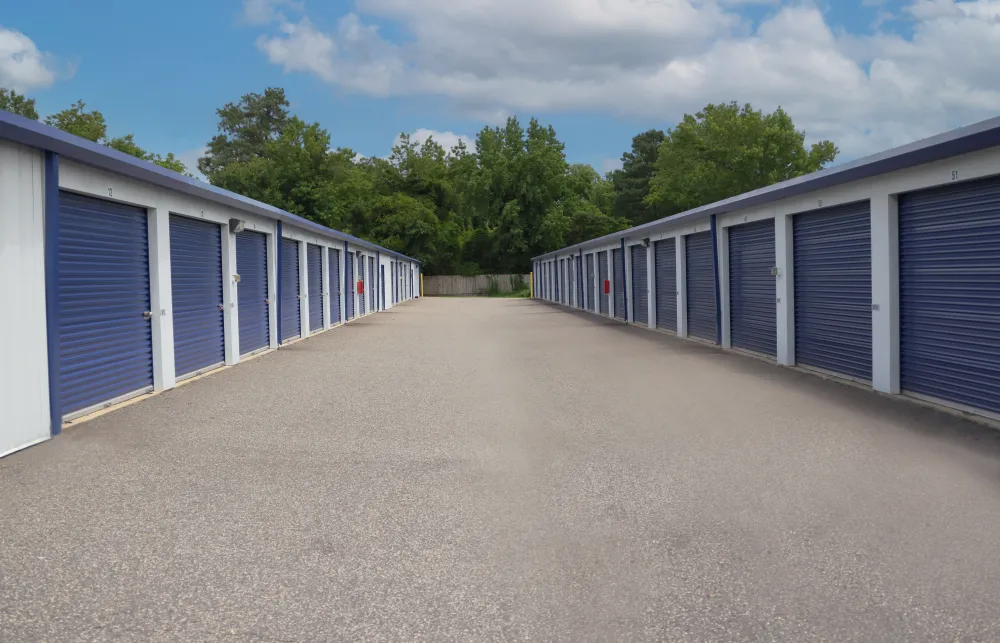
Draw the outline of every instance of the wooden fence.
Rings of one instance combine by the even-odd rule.
[[[530,275],[486,275],[470,276],[446,275],[442,276],[423,276],[423,296],[440,296],[477,295],[484,294],[491,284],[491,280],[495,280],[501,292],[513,292],[512,283],[520,279],[523,287],[527,287],[530,279]]]

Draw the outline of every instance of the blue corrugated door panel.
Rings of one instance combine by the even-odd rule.
[[[730,338],[732,347],[774,356],[777,350],[777,318],[775,277],[772,273],[775,263],[775,224],[773,218],[761,221],[729,227]]]
[[[610,309],[609,294],[605,293],[604,283],[609,279],[608,260],[608,255],[607,251],[598,252],[598,268],[599,310],[600,314],[606,315],[610,315]]]
[[[307,298],[310,333],[314,333],[323,329],[323,293],[322,270],[322,248],[312,244],[307,244],[307,253],[308,289]]]
[[[710,231],[688,235],[685,239],[686,246],[685,259],[688,335],[715,342],[717,338],[716,314],[715,274],[712,237]]]
[[[301,336],[301,322],[300,299],[301,291],[299,245],[296,240],[282,238],[282,258],[281,289],[282,342]]]
[[[796,215],[793,220],[794,253],[795,360],[798,364],[815,367],[865,380],[871,380],[872,353],[871,221],[868,201]]]
[[[62,415],[69,415],[116,399],[150,390],[153,384],[153,368],[150,309],[147,213],[142,209],[60,192],[58,252],[59,270],[58,293],[60,312],[59,327],[59,382]]]
[[[615,318],[625,320],[625,277],[623,269],[622,256],[621,249],[615,248],[612,252],[612,256],[614,275],[614,287],[615,309],[614,314]]]
[[[648,304],[647,249],[640,245],[632,245],[631,250],[631,270],[634,320],[638,324],[648,324]]]
[[[369,293],[369,298],[370,310],[374,313],[377,309],[377,293],[378,287],[377,278],[377,273],[375,267],[374,257],[368,257],[368,282],[370,286]]]
[[[354,253],[348,253],[346,257],[346,276],[347,290],[345,298],[346,320],[350,320],[354,317],[355,297],[354,260]]]
[[[269,320],[267,258],[267,237],[262,233],[251,231],[244,231],[236,234],[237,273],[241,276],[237,286],[238,291],[239,349],[242,355],[270,346],[269,332],[270,328]]]
[[[385,310],[385,291],[384,287],[385,281],[385,275],[384,264],[380,263],[379,267],[380,273],[380,277],[379,295],[381,302],[381,309]]]
[[[341,258],[340,251],[335,249],[329,249],[329,269],[330,273],[328,277],[329,291],[331,299],[330,306],[331,324],[337,324],[341,322],[341,285],[340,272]]]
[[[170,247],[175,371],[178,378],[225,362],[225,345],[221,237],[221,227],[215,223],[170,214]]]
[[[674,237],[654,242],[654,268],[656,280],[656,328],[676,332],[677,320],[677,286],[676,263],[676,241]]]
[[[1000,179],[993,178],[900,195],[899,199],[900,369],[902,390],[1000,414]]]
[[[553,267],[554,275],[553,273],[554,293],[554,301],[558,302],[561,301],[561,290],[559,281],[560,277],[560,273],[559,269],[558,260],[553,261]]]
[[[366,278],[366,269],[364,256],[362,256],[358,258],[358,279],[362,284],[362,292],[359,293],[358,300],[358,312],[359,316],[365,316],[367,308],[368,286],[368,281]]]
[[[587,279],[586,283],[587,291],[586,297],[587,307],[588,311],[595,311],[595,298],[594,291],[595,285],[594,281],[595,277],[594,272],[594,255],[589,253],[586,257],[586,269]]]

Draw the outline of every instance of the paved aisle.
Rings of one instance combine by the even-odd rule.
[[[7,641],[141,640],[145,641],[508,640],[916,641],[1000,639],[1000,435],[931,411],[741,357],[525,300],[424,299],[281,350],[80,426],[52,441],[0,461],[0,639]]]

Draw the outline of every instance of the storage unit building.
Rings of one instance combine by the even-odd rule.
[[[81,417],[142,394],[174,388],[178,381],[224,365],[235,366],[248,354],[278,346],[281,341],[302,335],[302,313],[318,331],[327,320],[324,296],[333,284],[323,284],[323,257],[348,243],[371,253],[404,260],[402,255],[248,198],[212,186],[20,116],[0,111],[0,300],[10,315],[0,314],[0,333],[16,339],[0,350],[0,401],[6,421],[0,421],[0,457],[60,433],[64,422],[79,423]],[[307,306],[306,287],[320,310]],[[320,274],[315,273],[317,251],[320,258]]]
[[[796,215],[793,220],[794,246],[794,287],[795,363],[870,382],[872,375],[872,328],[871,219],[869,203],[865,201]]]
[[[772,356],[777,356],[777,317],[775,275],[771,272],[775,266],[775,226],[773,218],[761,221],[729,227],[729,265],[730,339],[732,347],[748,350]]]
[[[853,380],[888,394],[904,394],[940,406],[1000,421],[1000,118],[995,118],[883,152],[534,257],[543,266],[567,256],[583,256],[584,304],[606,315],[611,308],[603,285],[610,274],[614,284],[613,316],[645,325],[643,291],[654,297],[651,325],[681,335],[773,357],[780,366],[797,366]],[[647,262],[640,260],[645,246]]]
[[[647,260],[647,248],[642,245],[634,245],[630,247],[631,259],[631,278],[632,286],[631,290],[633,302],[633,320],[640,324],[648,324],[648,309],[649,301],[648,297]]]
[[[676,238],[668,238],[655,242],[653,247],[654,255],[654,278],[656,294],[655,328],[677,332],[677,295]]]

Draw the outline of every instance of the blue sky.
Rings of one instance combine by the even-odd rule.
[[[831,0],[827,2],[783,2],[779,0],[469,0],[464,4],[449,0],[242,0],[157,3],[112,0],[96,3],[53,0],[7,4],[0,14],[0,85],[13,86],[35,97],[43,115],[82,99],[106,115],[112,135],[133,132],[141,145],[158,152],[195,154],[215,132],[215,109],[246,92],[284,86],[298,116],[324,124],[337,144],[367,155],[386,155],[399,132],[436,132],[467,136],[511,113],[551,123],[565,143],[569,161],[591,163],[601,171],[613,166],[635,133],[653,127],[665,128],[709,101],[736,100],[767,109],[782,105],[811,138],[833,138],[848,159],[1000,113],[1000,82],[989,61],[1000,60],[1000,3],[996,0]]]

